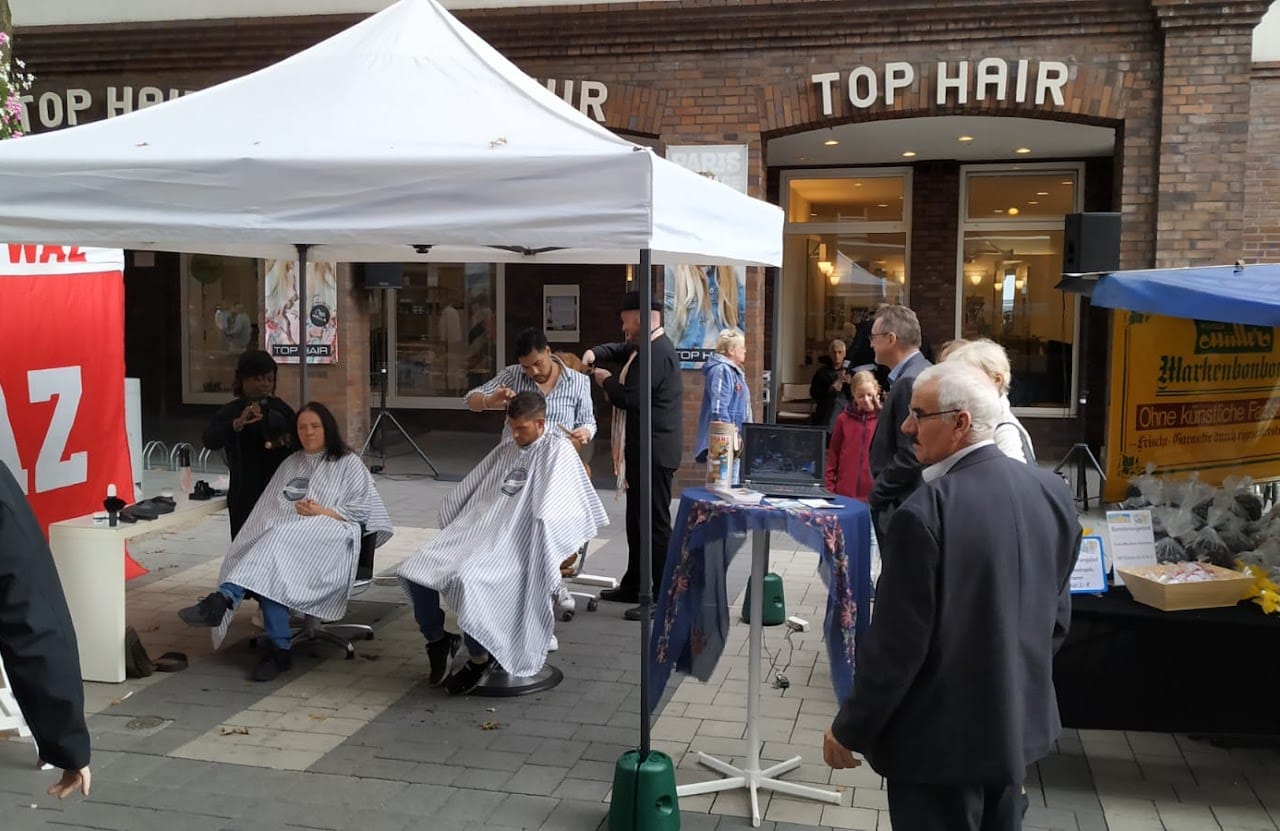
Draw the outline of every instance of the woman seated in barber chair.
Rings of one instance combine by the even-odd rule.
[[[235,609],[246,596],[256,596],[261,607],[268,649],[252,673],[255,681],[269,681],[291,666],[289,613],[291,609],[329,622],[343,617],[357,568],[362,535],[374,533],[379,547],[393,535],[390,519],[372,478],[360,458],[344,443],[334,416],[325,405],[313,402],[303,407],[296,416],[297,450],[281,464],[232,543],[221,569],[218,589],[193,606],[180,610],[179,615],[187,624],[213,627],[215,649],[221,644]]]

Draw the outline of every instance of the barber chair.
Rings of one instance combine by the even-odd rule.
[[[308,614],[303,620],[302,626],[295,630],[291,638],[291,646],[307,643],[325,642],[343,647],[349,660],[355,657],[354,639],[372,640],[374,636],[373,627],[363,624],[336,622],[325,622]],[[376,532],[362,535],[356,575],[350,594],[351,598],[364,592],[373,581],[374,555],[377,538]]]

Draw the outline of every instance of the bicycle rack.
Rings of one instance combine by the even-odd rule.
[[[159,440],[152,440],[146,444],[143,453],[143,469],[146,470],[154,469],[151,461],[152,453],[158,450],[162,454],[162,458],[170,454],[168,446],[163,442]]]
[[[178,459],[182,450],[186,449],[190,457],[195,452],[195,448],[188,442],[176,442],[173,446],[169,453],[170,470],[178,470]]]
[[[208,465],[209,459],[213,451],[206,447],[203,447],[200,452],[197,459],[197,463],[201,471],[207,473],[209,469]]]

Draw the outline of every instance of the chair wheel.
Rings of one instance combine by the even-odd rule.
[[[374,632],[370,631],[372,632],[367,633],[365,640],[373,640],[374,638]]]
[[[561,621],[568,622],[572,620],[574,616],[574,610],[565,610],[561,616]]]
[[[587,602],[587,610],[591,612],[597,611],[600,602],[596,599],[592,599]]]
[[[355,656],[355,651],[352,649],[347,651],[345,656],[346,660],[354,660]]]
[[[250,638],[248,643],[250,647],[256,649],[258,644],[258,639],[256,636]]]

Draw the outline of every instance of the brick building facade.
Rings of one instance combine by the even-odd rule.
[[[608,88],[599,116],[606,126],[659,148],[678,145],[746,145],[749,193],[785,205],[789,177],[840,167],[851,177],[891,165],[802,161],[779,154],[783,139],[835,130],[856,139],[861,128],[918,118],[923,130],[947,129],[948,119],[995,119],[1008,126],[1008,149],[984,159],[941,153],[893,161],[892,168],[909,170],[903,283],[932,343],[961,335],[969,240],[981,238],[968,227],[961,204],[985,162],[1012,171],[1023,157],[1011,155],[1029,121],[1110,130],[1115,140],[1104,153],[1031,153],[1026,164],[1079,164],[1076,209],[1122,213],[1121,267],[1136,268],[1269,260],[1280,241],[1280,65],[1252,63],[1251,33],[1269,4],[1260,0],[1080,0],[952,3],[933,0],[790,2],[697,0],[693,2],[467,10],[457,16],[532,76],[555,81],[573,103],[567,80],[590,80]],[[16,46],[39,80],[31,108],[36,131],[101,117],[242,74],[274,62],[349,25],[358,18],[336,16],[18,29]],[[757,391],[768,368],[777,380],[806,382],[824,333],[796,335],[789,328],[806,313],[803,278],[784,265],[780,279],[760,268],[747,272],[748,377]],[[616,267],[508,266],[500,278],[506,311],[501,342],[509,346],[520,327],[539,324],[543,284],[576,285],[582,295],[581,341],[557,345],[575,351],[616,336],[616,298],[626,287],[626,270]],[[315,371],[314,396],[342,405],[348,435],[362,435],[376,397],[368,382],[370,314],[376,298],[346,279],[339,303],[344,363]],[[146,350],[155,330],[140,322],[174,316],[173,259],[161,255],[151,266],[131,266],[131,371],[154,376],[149,409],[183,406],[172,368]],[[1075,441],[1074,375],[1069,367],[1061,410],[1025,419],[1046,458]],[[1106,337],[1091,337],[1087,355],[1072,357],[1074,312],[1062,306],[1068,365],[1084,362],[1091,379],[1102,379],[1108,365]],[[686,376],[686,434],[691,445],[701,391],[700,373]],[[491,427],[454,410],[437,409],[428,418],[436,427]],[[1094,333],[1104,333],[1107,315],[1084,306],[1080,313]],[[785,304],[800,304],[794,318],[773,316],[775,284]],[[1089,411],[1091,440],[1101,444],[1103,408]],[[1007,280],[1027,278],[1011,264]],[[797,348],[774,348],[788,338]]]

